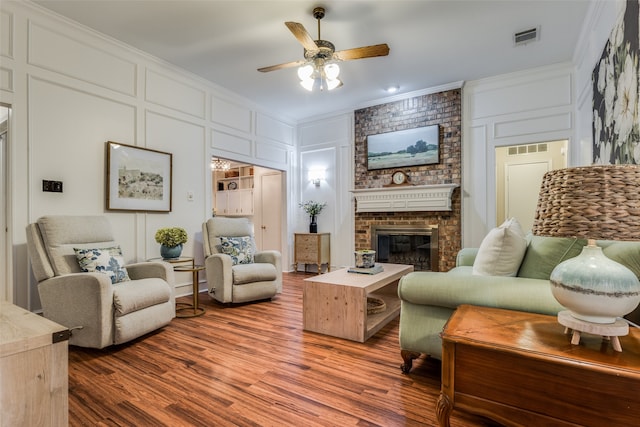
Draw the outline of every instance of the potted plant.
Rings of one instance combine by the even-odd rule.
[[[172,259],[180,257],[183,248],[183,244],[187,242],[188,238],[187,232],[182,227],[167,227],[156,230],[155,239],[161,246],[160,251],[162,258],[167,259]]]
[[[311,220],[310,225],[310,233],[317,233],[317,227],[316,218],[322,211],[326,207],[327,203],[323,203],[311,201],[307,201],[305,202],[299,203],[299,206],[309,215]]]

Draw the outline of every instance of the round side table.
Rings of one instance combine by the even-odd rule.
[[[175,268],[176,264],[185,264],[189,263],[193,267],[195,267],[195,261],[193,257],[186,257],[170,258],[154,257],[156,258],[151,258],[146,261],[163,261],[172,264]]]
[[[185,318],[200,316],[205,313],[205,309],[198,306],[199,286],[199,272],[206,268],[202,265],[193,265],[193,267],[185,265],[174,266],[174,272],[192,272],[193,278],[192,277],[193,289],[193,304],[183,303],[176,303],[176,317]]]

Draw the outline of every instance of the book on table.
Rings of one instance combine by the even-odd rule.
[[[348,270],[349,273],[370,274],[376,274],[381,272],[385,270],[381,264],[376,264],[372,267],[368,268],[350,267]]]

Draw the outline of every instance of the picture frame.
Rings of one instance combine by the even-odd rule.
[[[367,136],[367,170],[389,169],[432,164],[439,164],[440,141],[439,136],[440,132],[438,124],[428,126]]]
[[[106,210],[152,212],[172,212],[172,157],[171,153],[109,141],[106,144],[107,173]]]

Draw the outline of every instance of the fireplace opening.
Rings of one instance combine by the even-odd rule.
[[[383,263],[405,264],[413,265],[415,271],[439,271],[438,266],[439,257],[438,244],[438,230],[437,226],[420,227],[416,226],[385,225],[372,226],[371,239],[371,246],[376,252],[376,261]]]

